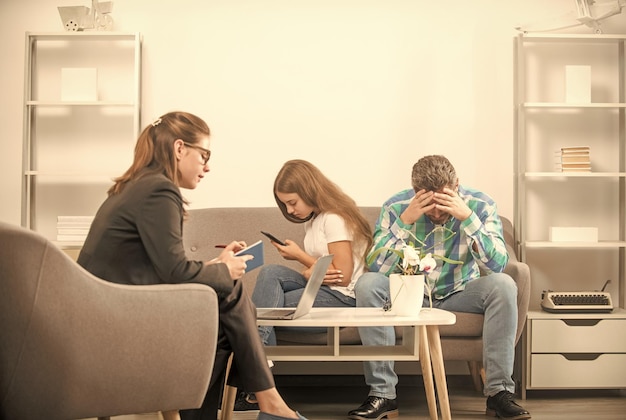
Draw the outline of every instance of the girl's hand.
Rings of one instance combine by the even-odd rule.
[[[326,273],[324,279],[322,283],[323,285],[332,286],[336,286],[340,285],[344,277],[340,269],[329,268]],[[313,266],[303,270],[302,274],[308,281],[312,273],[314,266]]]
[[[323,283],[324,285],[331,286],[337,286],[341,285],[342,282],[344,277],[341,271],[342,270],[334,269],[328,269],[324,278]]]
[[[302,256],[303,252],[299,245],[292,240],[286,239],[285,241],[286,245],[285,246],[272,242],[271,244],[277,249],[279,253],[284,259],[289,260],[298,260],[298,256]]]

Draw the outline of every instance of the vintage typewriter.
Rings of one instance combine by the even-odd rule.
[[[613,310],[613,306],[610,293],[603,291],[585,291],[565,292],[543,291],[541,305],[544,311],[555,313],[608,313]]]

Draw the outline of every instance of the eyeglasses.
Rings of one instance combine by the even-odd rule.
[[[203,165],[207,164],[211,156],[211,151],[197,145],[186,142],[182,142],[185,143],[183,144],[191,148],[195,149],[199,151],[202,159]]]

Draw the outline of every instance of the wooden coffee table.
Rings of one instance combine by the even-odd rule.
[[[375,360],[420,361],[430,417],[433,420],[438,420],[437,406],[434,388],[436,384],[442,419],[451,420],[447,386],[439,330],[439,325],[452,325],[457,321],[454,314],[445,310],[424,308],[417,316],[400,316],[390,315],[379,308],[313,308],[311,312],[303,317],[293,320],[257,320],[258,325],[282,327],[326,327],[328,331],[327,343],[320,345],[289,345],[265,346],[267,358],[274,361],[358,361]],[[341,345],[339,337],[340,329],[344,327],[367,327],[370,326],[397,326],[403,328],[402,342],[392,346]],[[221,420],[231,420],[236,391],[235,387],[226,387],[222,407],[230,407],[222,411]]]

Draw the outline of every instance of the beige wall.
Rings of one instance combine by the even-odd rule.
[[[574,9],[574,0],[461,0],[439,1],[411,0],[254,0],[178,1],[117,0],[112,13],[118,31],[140,31],[143,35],[143,125],[169,110],[180,109],[194,112],[206,119],[214,132],[212,171],[196,191],[187,193],[193,207],[274,205],[271,190],[274,176],[285,159],[306,158],[319,166],[362,205],[378,205],[395,191],[409,186],[410,165],[423,154],[444,153],[455,163],[462,182],[485,190],[499,202],[501,214],[513,217],[513,41],[516,25],[560,15]],[[2,54],[0,131],[2,148],[0,155],[0,220],[20,224],[24,31],[62,31],[57,5],[88,5],[88,0],[0,0],[0,50]],[[620,15],[604,23],[607,32],[626,32],[626,16]],[[82,159],[117,159],[113,156],[86,156]],[[586,27],[569,31],[590,33]]]

